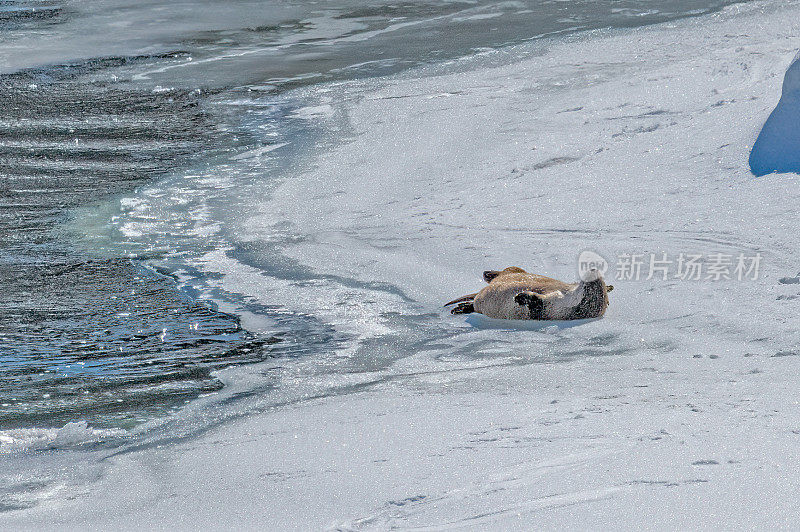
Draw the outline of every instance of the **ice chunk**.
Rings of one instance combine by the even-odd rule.
[[[785,76],[780,100],[764,125],[752,149],[749,160],[751,171],[757,176],[778,172],[791,172],[800,173],[800,53],[794,59]]]
[[[121,429],[94,429],[84,420],[74,422],[70,422],[59,428],[19,428],[0,431],[0,455],[21,451],[53,449],[63,449],[77,447],[84,444],[100,442],[112,438],[125,436],[127,432]]]

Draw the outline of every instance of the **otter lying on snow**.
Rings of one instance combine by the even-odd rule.
[[[544,276],[528,273],[519,267],[510,267],[500,271],[485,271],[483,277],[489,284],[479,292],[458,298],[444,305],[458,304],[450,311],[454,314],[480,313],[490,318],[501,319],[532,320],[569,320],[602,317],[609,303],[607,294],[614,286],[606,285],[599,271],[593,269],[585,275],[585,279],[577,283],[566,283]]]

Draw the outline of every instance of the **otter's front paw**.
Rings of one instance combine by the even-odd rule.
[[[523,305],[527,306],[532,303],[541,302],[540,298],[537,294],[530,292],[521,292],[514,297],[515,302],[519,305]]]
[[[544,308],[544,302],[539,294],[529,291],[517,294],[514,299],[517,304],[523,306],[527,306],[530,312],[530,319],[542,319]]]

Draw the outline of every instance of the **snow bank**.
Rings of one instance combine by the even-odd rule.
[[[753,147],[749,160],[750,168],[755,175],[760,176],[775,172],[782,173],[789,172],[800,173],[800,53],[795,58],[785,75],[780,101],[765,123]]]

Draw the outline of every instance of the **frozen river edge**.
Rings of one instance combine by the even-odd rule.
[[[188,441],[107,457],[80,483],[55,488],[34,508],[0,514],[2,528],[162,528],[357,529],[704,528],[790,527],[800,518],[794,495],[800,478],[800,425],[798,356],[797,287],[779,282],[800,270],[800,236],[794,228],[799,196],[796,175],[750,176],[747,165],[748,150],[779,97],[782,78],[798,47],[800,8],[795,2],[731,7],[716,15],[625,32],[585,36],[554,44],[546,54],[500,67],[419,79],[400,77],[368,87],[346,110],[359,137],[318,161],[317,202],[299,201],[308,182],[286,182],[264,205],[266,224],[287,220],[315,235],[340,234],[341,240],[301,239],[287,254],[318,271],[355,277],[372,253],[381,256],[363,282],[390,278],[422,308],[437,313],[439,303],[475,289],[481,269],[520,263],[566,279],[575,274],[572,259],[585,246],[613,255],[628,251],[676,253],[713,241],[708,251],[759,252],[765,256],[763,276],[748,283],[617,283],[606,319],[558,332],[475,330],[477,342],[505,342],[507,365],[411,357],[377,373],[355,392],[295,402],[222,425]],[[576,348],[553,363],[524,364],[527,349],[546,350],[551,342]],[[429,180],[422,202],[413,182],[386,188],[414,167]],[[426,240],[403,245],[402,236],[424,227],[406,221],[417,214],[432,223]],[[437,219],[424,218],[454,197],[460,191],[455,211]],[[400,248],[374,252],[373,233]],[[248,284],[247,273],[229,276],[227,289]],[[334,214],[329,199],[335,193],[350,214]],[[578,199],[591,194],[604,208],[585,209]],[[382,226],[358,226],[383,212]],[[387,210],[377,200],[389,194],[397,205]],[[468,326],[444,314],[439,319],[455,328]],[[538,203],[559,206],[528,217]],[[488,182],[485,177],[503,171],[508,179]],[[396,255],[412,256],[411,264],[391,259]]]

